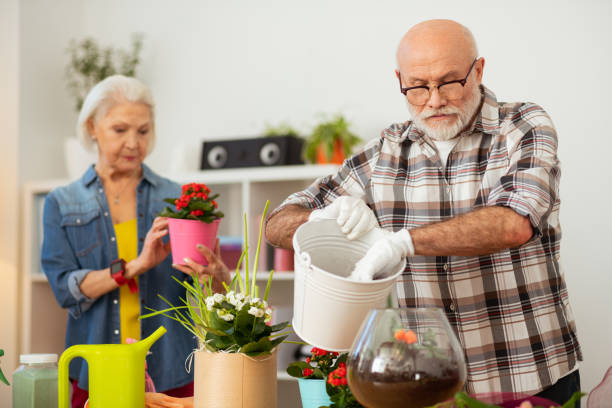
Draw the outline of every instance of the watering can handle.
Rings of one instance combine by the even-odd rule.
[[[69,380],[68,376],[69,370],[69,364],[72,359],[76,357],[81,357],[86,359],[86,355],[85,351],[81,345],[76,345],[69,348],[63,352],[60,358],[58,366],[58,408],[70,408],[69,389]]]

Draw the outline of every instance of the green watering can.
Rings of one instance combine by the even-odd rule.
[[[87,361],[89,373],[89,408],[142,408],[145,404],[145,358],[149,349],[167,330],[161,326],[148,337],[136,343],[128,344],[76,345],[65,350],[59,361],[58,390],[59,408],[70,408],[68,379],[69,363],[74,357],[82,357]]]

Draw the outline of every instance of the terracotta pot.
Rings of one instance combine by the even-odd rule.
[[[185,265],[184,258],[187,257],[197,263],[204,265],[208,264],[207,260],[201,255],[197,249],[197,244],[201,244],[209,248],[214,252],[215,245],[220,221],[222,220],[218,219],[209,224],[196,220],[168,218],[170,239],[172,251],[173,264]]]
[[[322,145],[317,147],[317,164],[336,164],[341,165],[345,158],[345,153],[343,144],[341,140],[336,140],[334,143],[334,147],[332,155],[330,159],[328,160],[325,153],[325,149]]]
[[[206,350],[194,352],[194,408],[277,408],[277,348],[270,355],[251,357],[238,353],[210,352]]]

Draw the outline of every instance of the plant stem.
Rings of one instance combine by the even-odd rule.
[[[260,249],[262,237],[265,218],[269,205],[269,200],[267,200],[264,209],[262,216],[261,216],[259,233],[257,247],[255,257],[255,263],[253,267],[254,269],[252,279],[252,286],[251,293],[255,290],[256,281],[256,277],[258,265]]]
[[[246,283],[246,294],[248,297],[249,293],[249,264],[248,243],[247,222],[247,216],[245,212],[244,214],[244,231],[245,235],[244,246],[245,244],[244,251],[246,252],[245,261],[245,265],[246,275],[245,279]]]

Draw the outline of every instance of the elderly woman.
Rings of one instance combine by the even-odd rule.
[[[170,265],[170,245],[167,241],[167,219],[155,217],[164,207],[163,198],[180,196],[180,186],[154,173],[142,162],[154,146],[155,136],[153,100],[149,89],[137,79],[116,75],[101,81],[87,95],[78,119],[77,132],[83,145],[89,149],[97,148],[98,159],[79,180],[54,190],[46,198],[44,209],[44,238],[41,257],[42,266],[59,304],[69,312],[65,347],[78,344],[125,343],[127,338],[139,339],[147,336],[163,324],[169,331],[151,347],[152,354],[148,359],[148,370],[158,390],[175,397],[185,397],[193,394],[193,378],[185,369],[184,361],[196,346],[196,340],[175,321],[161,316],[137,320],[144,308],[163,309],[166,305],[159,300],[158,293],[176,305],[185,294],[184,289],[170,278],[174,275],[181,278],[195,270],[200,276],[212,276],[218,287],[221,281],[229,282],[229,272],[220,259],[218,242],[214,253],[199,244],[198,249],[210,262],[206,267],[187,261],[187,267]],[[81,408],[87,397],[87,370],[81,359],[69,366],[73,389],[72,406]]]

